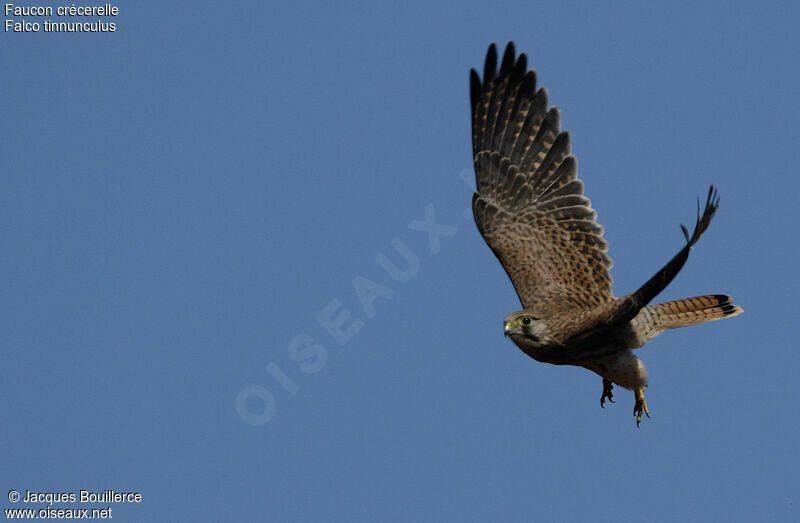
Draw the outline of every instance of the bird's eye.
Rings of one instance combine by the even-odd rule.
[[[521,325],[526,326],[530,325],[532,321],[533,320],[529,317],[526,316],[521,318],[520,319],[519,321]]]

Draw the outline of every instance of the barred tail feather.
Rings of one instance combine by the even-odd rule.
[[[724,295],[706,295],[662,303],[652,306],[654,314],[656,328],[661,329],[676,328],[734,316],[743,312],[742,307],[732,304],[732,296]]]
[[[642,343],[652,339],[666,329],[682,327],[739,315],[744,311],[740,306],[732,304],[732,296],[719,294],[693,297],[647,306],[642,309],[632,323]]]

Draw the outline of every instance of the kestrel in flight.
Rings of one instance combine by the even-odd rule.
[[[634,413],[638,427],[643,413],[650,417],[644,393],[648,381],[644,363],[631,352],[668,329],[736,316],[742,312],[729,295],[707,295],[648,305],[680,271],[694,245],[707,228],[720,203],[714,186],[710,188],[703,212],[699,214],[692,234],[681,224],[687,242],[680,252],[638,290],[618,299],[612,294],[608,246],[589,199],[583,196],[583,183],[577,177],[576,158],[570,154],[570,134],[559,129],[559,109],[547,106],[547,90],[536,87],[536,72],[528,69],[525,53],[516,58],[513,42],[508,44],[498,72],[496,47],[493,43],[488,50],[482,81],[474,68],[470,77],[474,163],[478,187],[473,196],[473,213],[478,229],[506,271],[524,308],[505,317],[505,332],[523,352],[539,362],[582,366],[602,376],[603,388],[600,403],[612,400],[613,383],[635,392]]]

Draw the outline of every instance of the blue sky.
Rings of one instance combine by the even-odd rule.
[[[0,487],[21,492],[136,491],[143,497],[137,505],[111,505],[118,520],[187,521],[797,521],[798,398],[796,200],[800,154],[800,72],[797,65],[799,8],[791,2],[688,2],[651,6],[636,2],[396,3],[274,3],[123,2],[112,34],[2,34],[0,201],[2,289],[0,295],[2,457]],[[615,293],[635,290],[684,244],[678,223],[693,224],[696,198],[716,183],[722,208],[681,273],[657,300],[721,292],[732,294],[746,312],[738,318],[665,333],[639,352],[651,372],[647,397],[652,417],[635,428],[632,392],[618,390],[616,404],[600,409],[601,379],[583,369],[540,365],[502,336],[502,318],[520,307],[510,283],[465,212],[470,204],[471,148],[467,71],[482,66],[488,43],[514,41],[528,56],[572,136],[581,176],[611,245]],[[319,318],[340,316],[344,333],[335,337]],[[425,230],[426,215],[441,226],[433,244]],[[43,504],[10,503],[3,494],[1,508],[40,508]],[[365,309],[357,292],[372,293]]]

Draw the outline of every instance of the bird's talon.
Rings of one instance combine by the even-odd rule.
[[[636,390],[635,395],[636,401],[633,412],[636,417],[637,428],[639,427],[642,417],[643,412],[650,419],[649,410],[646,401],[644,397],[644,390],[647,386],[642,386]]]
[[[604,408],[604,404],[606,399],[611,403],[615,403],[613,399],[613,392],[612,394],[613,385],[611,381],[603,379],[603,392],[601,396],[601,408]]]

